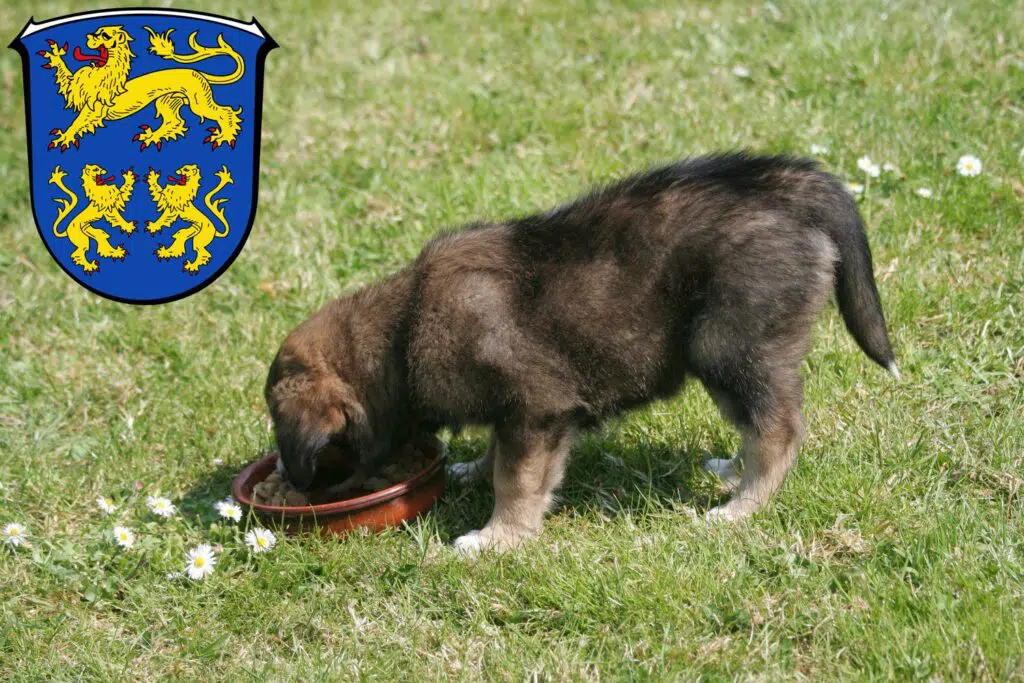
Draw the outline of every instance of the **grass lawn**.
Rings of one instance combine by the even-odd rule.
[[[31,680],[469,679],[1024,679],[1022,485],[1024,478],[1024,5],[1005,1],[708,2],[664,9],[652,2],[309,2],[250,4],[210,0],[201,9],[248,20],[250,8],[282,47],[267,58],[260,212],[245,250],[221,280],[189,299],[155,307],[118,305],[90,294],[61,273],[36,234],[29,206],[20,58],[11,50],[0,55],[0,522],[25,524],[30,547],[0,548],[0,678]],[[487,519],[492,493],[451,486],[443,502],[412,527],[376,536],[282,539],[269,554],[251,556],[241,539],[246,524],[219,523],[214,508],[238,470],[273,444],[261,395],[266,369],[284,334],[324,302],[398,269],[437,231],[473,220],[545,209],[602,182],[678,157],[731,148],[806,154],[824,144],[823,165],[864,188],[860,199],[903,380],[896,382],[859,352],[832,305],[822,315],[805,369],[807,437],[798,466],[773,504],[739,527],[708,525],[699,516],[723,494],[699,466],[707,454],[728,455],[739,443],[699,385],[586,436],[574,452],[561,499],[540,540],[514,554],[464,561],[445,546]],[[2,1],[0,24],[8,41],[34,10],[37,21],[95,5]],[[215,572],[204,580],[169,579],[197,543],[222,543]],[[479,456],[487,435],[470,431],[450,444],[457,460]],[[145,497],[171,497],[179,513],[166,521],[146,512]],[[900,166],[869,181],[856,163],[863,156]],[[113,525],[130,526],[138,540],[128,552],[113,543]],[[964,178],[955,168],[965,153],[983,161],[982,174]],[[97,510],[96,497],[111,496],[118,510],[109,517]]]

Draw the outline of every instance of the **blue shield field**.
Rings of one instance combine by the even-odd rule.
[[[275,44],[255,20],[248,23],[200,13],[154,9],[90,12],[37,23],[30,21],[10,46],[21,52],[23,62],[32,207],[39,232],[51,255],[70,276],[90,290],[111,299],[133,303],[158,303],[188,296],[215,280],[241,252],[252,225],[256,207],[264,59]]]

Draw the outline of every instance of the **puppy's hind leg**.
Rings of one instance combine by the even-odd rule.
[[[507,551],[540,533],[544,515],[552,503],[554,491],[561,482],[575,431],[572,426],[547,426],[541,429],[519,426],[499,429],[496,434],[493,469],[495,496],[495,508],[489,521],[483,529],[466,534],[455,541],[456,550],[473,556],[483,550]]]
[[[751,240],[731,255],[729,278],[722,279],[714,296],[708,301],[708,315],[699,322],[689,349],[694,372],[706,386],[727,418],[736,426],[743,440],[740,456],[743,467],[735,490],[729,502],[708,512],[711,518],[739,519],[755,512],[777,491],[795,461],[803,433],[800,411],[803,390],[798,367],[810,346],[809,329],[833,287],[836,258],[835,246],[825,236],[805,226],[771,215],[765,225],[750,224]],[[734,467],[717,467],[734,475]]]
[[[724,473],[734,490],[728,502],[709,511],[708,519],[738,520],[753,514],[780,488],[787,474],[795,462],[803,434],[800,412],[800,380],[796,370],[785,370],[775,367],[766,382],[744,387],[743,392],[726,392],[717,396],[719,404],[726,416],[735,424],[743,439],[740,453],[731,460],[711,460],[706,467],[715,468]],[[742,461],[742,472],[737,472],[737,463]]]
[[[484,480],[493,481],[494,457],[497,437],[495,433],[492,433],[487,449],[484,455],[474,461],[468,462],[454,463],[448,466],[448,476],[454,481],[461,485],[469,485]]]
[[[802,433],[799,416],[794,414],[790,419],[781,421],[765,431],[749,428],[743,430],[743,458],[744,468],[737,487],[728,502],[709,511],[707,515],[709,519],[739,520],[756,512],[781,486],[788,472],[796,460]]]

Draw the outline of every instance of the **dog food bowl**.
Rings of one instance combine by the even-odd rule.
[[[295,533],[316,530],[326,534],[342,534],[358,527],[376,531],[399,526],[404,522],[413,520],[428,510],[441,495],[446,486],[445,449],[441,442],[433,438],[417,444],[423,454],[433,454],[426,468],[410,478],[378,491],[327,503],[304,506],[273,506],[254,502],[252,498],[253,488],[275,471],[279,453],[271,453],[246,467],[233,481],[232,492],[234,498],[254,511],[263,519],[279,523],[288,532]]]

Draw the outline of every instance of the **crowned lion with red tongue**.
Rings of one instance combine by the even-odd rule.
[[[48,60],[42,67],[54,70],[56,85],[68,108],[79,113],[67,128],[50,130],[53,137],[48,149],[59,148],[62,152],[72,145],[78,147],[83,136],[103,127],[106,121],[130,117],[153,103],[161,124],[155,129],[143,123],[133,140],[141,143],[141,150],[154,144],[158,150],[164,142],[184,136],[188,129],[179,111],[186,105],[202,120],[211,119],[218,125],[208,128],[209,134],[204,141],[216,148],[221,145],[234,146],[241,128],[241,109],[217,104],[210,86],[231,84],[241,79],[244,73],[244,60],[219,34],[216,47],[206,47],[198,44],[196,31],[187,39],[194,53],[185,55],[176,54],[170,35],[173,28],[159,34],[145,26],[150,38],[149,52],[163,59],[183,63],[192,63],[216,56],[228,56],[235,61],[235,71],[225,76],[212,75],[190,68],[173,68],[157,70],[128,79],[134,55],[129,44],[134,40],[121,26],[103,26],[86,36],[86,47],[96,54],[85,53],[80,46],[75,47],[72,57],[84,64],[73,72],[64,61],[69,46],[49,41],[49,49],[37,52]]]

